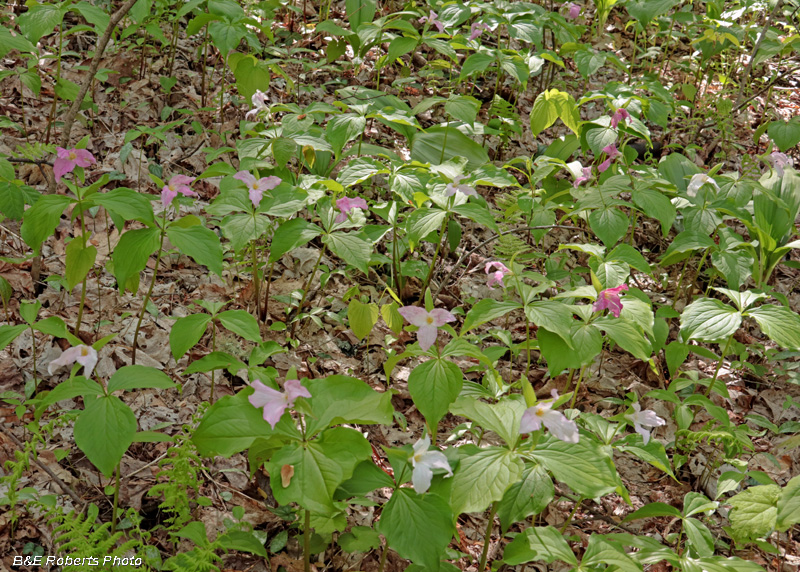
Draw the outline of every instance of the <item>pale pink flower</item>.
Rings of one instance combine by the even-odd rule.
[[[59,182],[64,175],[73,171],[76,166],[84,168],[96,162],[96,160],[90,152],[84,149],[78,149],[76,148],[68,149],[57,147],[57,157],[53,166],[56,181]]]
[[[445,455],[439,451],[429,451],[431,443],[430,439],[427,435],[414,444],[411,458],[411,462],[413,467],[412,480],[413,487],[418,494],[423,494],[428,491],[431,483],[433,473],[433,469],[445,469],[449,478],[453,474],[448,461]]]
[[[453,183],[448,183],[445,189],[445,195],[449,197],[453,195],[457,192],[460,192],[465,195],[470,196],[477,196],[478,194],[474,188],[466,184],[458,184],[466,177],[463,175],[456,175],[453,179]]]
[[[602,149],[602,152],[608,155],[607,159],[601,163],[598,169],[601,173],[606,171],[610,166],[613,159],[619,155],[619,152],[614,144],[610,144]]]
[[[597,312],[606,309],[608,309],[614,317],[619,317],[622,309],[622,304],[620,298],[620,292],[629,290],[627,284],[623,284],[617,287],[605,289],[601,291],[596,302],[593,305],[593,311]]]
[[[267,99],[267,95],[259,90],[256,91],[251,98],[253,109],[252,109],[246,113],[245,118],[249,119],[262,111],[269,109],[266,104]]]
[[[62,353],[60,357],[52,361],[48,366],[48,373],[51,375],[61,367],[66,366],[70,366],[76,362],[80,364],[84,367],[84,377],[90,377],[98,360],[98,355],[96,350],[89,346],[83,345],[79,345],[68,349]]]
[[[418,327],[417,338],[422,349],[426,351],[433,345],[438,335],[438,328],[449,322],[455,321],[456,317],[448,311],[443,309],[435,309],[429,312],[423,308],[415,306],[407,306],[398,309],[398,312],[411,324]]]
[[[249,402],[256,408],[263,408],[263,418],[273,429],[280,419],[287,408],[293,407],[296,399],[300,397],[310,398],[311,394],[296,378],[285,382],[284,387],[285,391],[281,392],[267,386],[258,380],[255,380],[251,385],[254,389],[254,393],[248,397]]]
[[[623,122],[631,117],[628,111],[624,108],[620,108],[612,115],[611,122],[611,127],[616,129],[620,122]]]
[[[571,2],[566,5],[568,9],[567,19],[575,19],[580,15],[581,11],[581,5]]]
[[[347,220],[349,215],[350,211],[356,208],[364,210],[367,210],[368,206],[366,202],[363,198],[352,198],[344,197],[336,200],[336,205],[340,212],[335,219],[335,223],[339,224]]]
[[[787,167],[794,167],[794,163],[793,159],[784,153],[774,151],[769,155],[768,159],[779,177],[783,176],[784,169]]]
[[[505,287],[503,280],[506,274],[511,273],[511,270],[502,263],[498,261],[491,261],[486,263],[485,268],[485,272],[488,276],[487,286],[493,289],[495,284],[499,284],[500,286]]]
[[[544,425],[557,439],[571,443],[578,443],[579,439],[579,433],[576,423],[566,418],[564,414],[551,408],[558,395],[557,390],[552,390],[553,400],[540,402],[533,406],[528,408],[522,415],[520,427],[520,433],[528,433],[533,431],[540,430]]]
[[[482,22],[475,22],[471,24],[469,40],[471,41],[474,40],[482,35],[483,31],[491,31],[491,28],[486,24]]]
[[[576,178],[573,184],[573,187],[576,188],[584,182],[590,180],[592,172],[590,167],[582,167],[582,175]]]
[[[163,206],[166,208],[174,199],[179,193],[185,196],[199,196],[189,186],[196,178],[183,175],[175,175],[170,179],[169,183],[162,188],[161,198]]]
[[[264,192],[275,188],[281,183],[281,179],[276,176],[265,177],[257,179],[250,173],[246,171],[238,171],[233,178],[244,182],[248,189],[250,199],[255,207],[257,208],[263,197]]]
[[[435,26],[440,33],[444,33],[444,27],[443,23],[438,20],[438,16],[435,12],[431,10],[428,17],[420,17],[419,22],[423,24],[427,22],[430,26],[431,25]]]
[[[641,410],[640,404],[637,402],[632,404],[635,413],[625,415],[626,419],[633,423],[635,431],[641,435],[645,445],[650,441],[650,432],[647,428],[654,428],[666,425],[666,421],[658,416],[653,410]]]

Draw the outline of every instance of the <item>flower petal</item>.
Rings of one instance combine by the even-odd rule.
[[[415,491],[419,494],[423,494],[427,492],[430,487],[432,476],[432,471],[430,467],[423,463],[419,463],[414,468],[412,474],[412,483]]]
[[[398,312],[412,325],[420,327],[427,325],[428,312],[423,308],[416,306],[406,306],[398,309]]]
[[[289,405],[292,406],[295,400],[300,397],[308,398],[312,397],[308,389],[302,386],[300,380],[294,379],[285,381],[284,388],[285,392],[288,397]]]
[[[426,324],[418,328],[417,338],[421,348],[426,352],[434,343],[438,334],[438,330],[436,326]]]

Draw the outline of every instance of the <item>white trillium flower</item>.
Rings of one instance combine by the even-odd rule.
[[[653,410],[641,410],[641,405],[637,402],[632,404],[635,413],[625,415],[626,419],[633,423],[635,431],[641,435],[645,445],[650,441],[650,432],[647,428],[654,428],[666,425],[666,421],[658,416]]]
[[[794,167],[794,163],[793,159],[784,153],[776,151],[769,155],[768,159],[779,177],[783,176],[784,169],[788,167]]]
[[[529,433],[533,431],[540,430],[544,425],[557,439],[571,443],[579,443],[579,434],[577,426],[575,422],[568,419],[563,413],[551,408],[557,397],[557,393],[554,389],[553,394],[554,399],[549,401],[540,402],[533,406],[528,408],[523,414],[520,426],[520,433]]]
[[[702,186],[706,184],[710,184],[718,191],[720,190],[716,181],[707,175],[701,173],[699,174],[695,174],[691,179],[687,189],[687,195],[690,197],[695,197]]]
[[[413,487],[418,494],[423,494],[427,492],[430,486],[434,469],[443,469],[447,471],[447,477],[454,475],[446,457],[441,451],[429,451],[431,443],[430,439],[427,435],[414,444],[411,458],[411,462],[413,467],[412,480]]]
[[[84,366],[84,377],[90,377],[98,360],[98,355],[96,350],[89,346],[83,345],[78,345],[63,352],[60,357],[52,361],[48,366],[48,373],[51,375],[61,367],[66,366],[70,366],[76,362]]]

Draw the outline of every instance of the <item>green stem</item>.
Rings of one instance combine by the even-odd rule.
[[[215,370],[212,369],[211,376],[211,380],[210,403],[213,404],[214,402],[215,377]],[[216,326],[212,319],[212,352],[216,352]]]
[[[32,349],[33,367],[34,389],[34,396],[38,390],[38,381],[36,365],[37,361],[36,348],[36,341],[35,332],[32,325],[30,327],[31,331],[32,341]],[[6,308],[6,315],[8,312]]]
[[[733,338],[732,334],[728,339],[720,357],[720,359],[715,370],[715,372],[706,392],[705,396],[709,397],[713,387],[717,379],[726,355]]]
[[[326,248],[325,244],[323,245],[312,272],[303,288],[303,295],[299,305],[298,304],[297,316],[301,313],[308,295],[311,283],[317,271]],[[289,335],[293,335],[296,327],[297,321],[293,321]]]
[[[257,319],[260,317],[260,284],[261,282],[259,273],[255,240],[251,241],[252,267],[254,286],[255,315]]]
[[[492,505],[488,519],[487,525],[484,537],[484,543],[480,561],[476,572],[482,572],[485,568],[487,561],[491,535],[494,523],[494,518],[498,507],[498,503],[496,500]]]
[[[576,503],[573,509],[565,522],[563,526],[560,530],[560,533],[563,534],[571,522],[571,521],[578,509],[583,500],[585,500],[581,496]]]
[[[440,159],[440,164],[444,162],[444,158],[447,141],[448,132],[449,126],[445,127],[444,137]]]
[[[673,301],[673,308],[677,302],[680,298],[681,289],[683,282],[685,273],[689,259],[687,258],[682,268],[680,276]]]
[[[268,307],[270,291],[270,287],[274,269],[275,267],[275,261],[270,266],[268,277],[266,283],[264,297],[264,301],[263,316],[259,316],[263,318],[263,321],[266,325],[266,322],[269,317],[269,311]]]
[[[384,572],[386,560],[387,560],[388,550],[388,543],[384,542],[383,548],[380,560],[379,567],[379,571],[377,572]]]
[[[133,339],[132,360],[132,364],[136,365],[136,357],[138,337],[145,312],[153,291],[156,280],[163,248],[163,244],[166,233],[166,222],[167,210],[165,209],[158,250],[151,281],[140,311]]]
[[[306,509],[304,520],[303,543],[304,550],[303,551],[303,558],[304,572],[310,572],[310,512]]]
[[[443,244],[446,237],[445,233],[449,219],[449,214],[448,212],[443,221],[440,231],[440,239],[433,257],[430,268],[422,287],[420,291],[424,294],[428,287],[433,276],[437,260]]]
[[[77,338],[80,328],[85,305],[86,291],[88,272],[87,272],[82,281],[82,286],[81,297],[79,305],[79,310],[74,330],[74,334]],[[82,232],[81,239],[83,243],[84,250],[86,246],[86,231],[84,213],[81,199],[79,194],[78,207],[80,210],[81,234]]]
[[[577,379],[576,386],[575,391],[574,391],[570,406],[571,409],[574,408],[576,400],[580,387],[582,379],[587,368],[585,364],[581,369],[578,380]]]
[[[526,347],[527,361],[525,374],[525,378],[528,379],[531,366],[531,359],[530,336],[530,321],[528,318],[527,314],[525,314],[526,341]]]
[[[112,512],[111,529],[112,536],[116,531],[117,519],[117,515],[119,504],[120,478],[120,463],[118,463],[115,470],[115,487]]]

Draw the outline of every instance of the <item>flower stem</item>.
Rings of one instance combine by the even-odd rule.
[[[138,336],[146,309],[154,288],[163,248],[163,244],[166,233],[166,208],[164,211],[164,220],[162,226],[159,245],[156,259],[153,271],[153,275],[147,292],[142,305],[134,334],[132,354],[132,365],[136,365],[136,359]]]
[[[385,541],[383,547],[379,565],[379,571],[377,572],[384,572],[385,565],[388,553],[388,545]]]
[[[310,286],[319,266],[326,249],[326,245],[323,245],[312,272],[303,288],[303,296],[298,306],[297,315],[301,313],[308,295]],[[289,335],[293,335],[296,327],[297,321],[293,321]]]
[[[492,505],[490,512],[484,537],[484,543],[480,561],[476,572],[482,572],[485,568],[487,561],[489,546],[494,523],[494,518],[498,507],[498,503],[496,500]]]
[[[275,267],[275,261],[270,266],[269,272],[265,287],[263,313],[260,317],[265,324],[269,316],[269,311],[268,307],[270,291],[270,287],[274,269]]]
[[[213,404],[214,402],[215,375],[215,370],[212,369],[211,376],[210,404]],[[212,352],[216,352],[216,325],[212,319]]]
[[[733,336],[731,335],[727,340],[726,345],[725,345],[716,368],[714,375],[711,381],[705,394],[706,397],[709,397],[714,385],[715,385],[717,379],[732,340]]]
[[[446,238],[445,233],[449,219],[449,212],[444,218],[440,232],[440,238],[430,266],[430,268],[420,292],[424,294],[428,287],[433,276],[437,260],[443,244]]]
[[[577,396],[578,395],[582,379],[588,366],[584,365],[581,369],[578,379],[576,383],[576,387],[571,401],[570,408],[574,408]]]
[[[259,273],[255,241],[251,241],[251,253],[254,288],[255,313],[257,320],[260,316],[260,284],[261,282]]]
[[[303,537],[303,558],[304,572],[310,572],[310,511],[305,510]]]
[[[565,522],[563,526],[560,530],[560,533],[563,534],[571,522],[571,521],[578,509],[580,505],[583,501],[583,497],[580,497],[576,503],[573,509]]]
[[[116,531],[117,519],[117,515],[119,504],[120,478],[120,463],[118,463],[115,470],[115,488],[112,511],[111,528],[111,534],[113,535]]]

